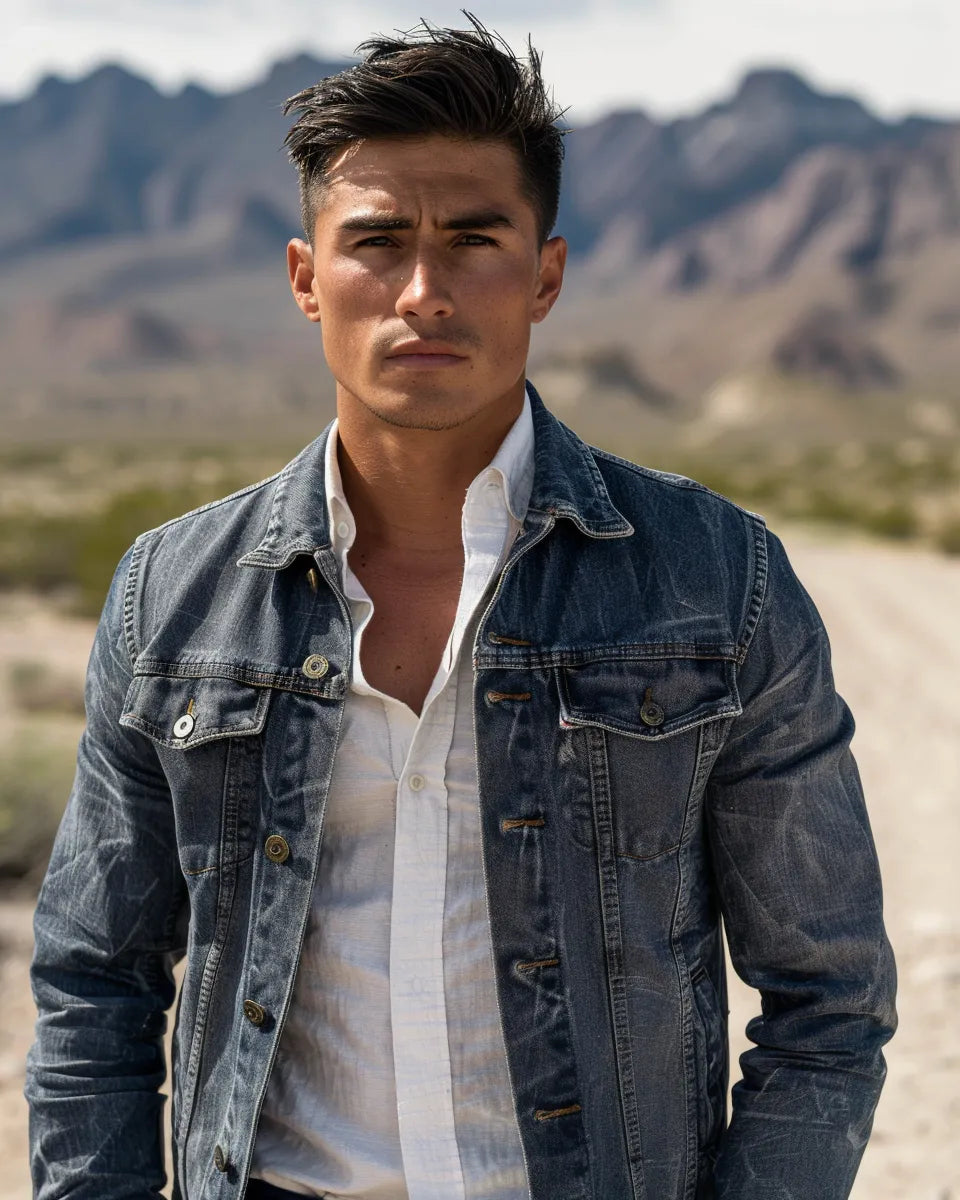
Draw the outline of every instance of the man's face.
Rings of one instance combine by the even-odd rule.
[[[470,142],[434,135],[415,139],[373,139],[348,148],[330,164],[315,227],[313,247],[296,239],[288,248],[288,263],[295,299],[308,318],[321,324],[326,361],[337,382],[341,403],[358,402],[388,424],[421,429],[454,428],[491,412],[491,406],[513,407],[521,397],[531,324],[546,317],[561,287],[566,245],[557,237],[540,246],[534,209],[522,191],[516,153],[506,142]]]

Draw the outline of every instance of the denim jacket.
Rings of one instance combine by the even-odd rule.
[[[815,609],[763,521],[691,481],[638,467],[584,445],[534,398],[535,480],[528,514],[479,624],[473,653],[480,815],[493,956],[503,1035],[532,1200],[838,1200],[849,1195],[885,1072],[881,1047],[895,1028],[893,959],[883,931],[877,861],[849,742],[854,725],[832,682],[827,639]],[[33,1173],[38,1200],[144,1200],[162,1188],[163,1036],[176,959],[187,956],[177,1016],[172,1091],[174,1195],[182,1200],[238,1200],[244,1193],[260,1108],[291,996],[320,853],[324,810],[351,663],[351,627],[326,524],[322,435],[277,476],[141,536],[118,567],[92,651],[77,777],[38,904],[33,982],[40,1017],[28,1068]],[[721,915],[735,969],[761,996],[727,1126],[727,1032]]]

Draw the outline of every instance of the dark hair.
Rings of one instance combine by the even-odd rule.
[[[284,113],[300,111],[284,142],[299,173],[301,214],[307,239],[312,240],[318,202],[327,165],[342,147],[366,138],[409,137],[439,134],[468,139],[504,140],[516,149],[523,187],[536,212],[540,241],[548,239],[557,216],[563,153],[562,131],[557,125],[563,114],[546,92],[540,71],[540,57],[530,43],[526,63],[519,60],[500,36],[490,32],[467,11],[472,30],[438,28],[425,21],[397,38],[378,36],[358,46],[357,54],[366,53],[363,62],[298,93],[285,102]]]

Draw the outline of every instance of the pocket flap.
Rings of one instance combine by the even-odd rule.
[[[562,668],[560,674],[561,721],[567,726],[592,726],[647,740],[659,740],[707,722],[742,713],[735,680],[735,664],[731,659],[663,658],[646,660],[609,660]]]
[[[179,749],[189,749],[218,738],[253,735],[261,732],[265,724],[271,689],[243,684],[228,678],[207,676],[191,678],[154,674],[134,676],[126,696],[120,724],[137,730],[162,746]]]

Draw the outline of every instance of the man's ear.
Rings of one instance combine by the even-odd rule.
[[[288,273],[294,300],[309,321],[320,322],[320,315],[318,303],[313,287],[315,278],[313,252],[309,243],[301,239],[292,239],[287,245],[287,257]]]
[[[540,252],[540,265],[537,288],[531,314],[532,323],[542,322],[553,306],[561,291],[567,254],[567,244],[565,238],[557,235],[547,240]]]

